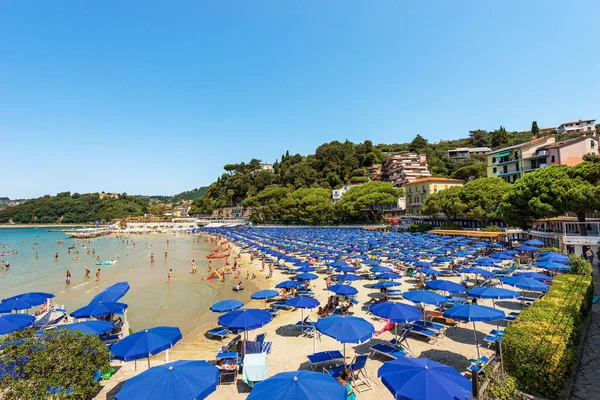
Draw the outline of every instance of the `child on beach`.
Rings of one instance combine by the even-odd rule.
[[[90,278],[90,270],[87,266],[83,267],[85,268],[85,278]]]
[[[66,284],[70,284],[71,278],[71,274],[69,270],[67,270],[66,273]]]
[[[196,274],[197,267],[196,266],[195,260],[192,260],[191,268],[191,272],[192,274]]]
[[[101,271],[99,267],[98,269],[95,275],[96,275],[96,282],[99,282],[100,280],[100,271]]]

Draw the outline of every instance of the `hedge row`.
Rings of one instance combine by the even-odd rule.
[[[568,274],[561,274],[555,278],[547,294],[528,308],[522,311],[516,321],[506,328],[503,346],[505,371],[517,379],[518,385],[524,392],[553,399],[558,398],[573,365],[583,325],[583,318],[590,308],[593,292],[591,276]]]

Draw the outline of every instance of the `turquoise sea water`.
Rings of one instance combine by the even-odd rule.
[[[108,236],[94,239],[88,244],[83,244],[61,232],[46,232],[44,228],[0,229],[0,244],[10,246],[1,250],[5,252],[16,250],[18,254],[0,259],[10,263],[10,270],[0,270],[0,299],[25,292],[36,291],[50,292],[56,295],[55,303],[64,304],[69,312],[87,304],[94,295],[111,284],[122,281],[129,282],[131,289],[121,301],[129,305],[128,318],[134,331],[148,327],[163,325],[177,326],[186,334],[213,324],[216,317],[208,309],[211,304],[225,298],[236,298],[246,303],[251,291],[232,292],[233,277],[229,276],[224,283],[217,280],[201,280],[201,274],[208,275],[206,256],[212,248],[198,236],[136,235],[129,237],[130,243],[126,244],[127,237]],[[91,253],[92,248],[102,260],[119,260],[115,265],[95,266],[95,257]],[[190,274],[193,258],[198,266],[198,274]],[[65,279],[67,269],[72,273],[71,285],[66,285]],[[173,268],[173,281],[167,284],[167,272]],[[100,282],[94,281],[97,268],[102,269]],[[86,280],[84,266],[91,269],[90,278]],[[223,265],[223,260],[212,260],[215,267]],[[155,263],[150,262],[150,253],[154,253]],[[75,260],[75,251],[79,252],[80,260]],[[69,253],[68,246],[76,246]],[[164,251],[168,251],[168,259],[164,257]],[[64,244],[58,244],[57,240],[64,240]],[[60,257],[55,261],[57,251]]]

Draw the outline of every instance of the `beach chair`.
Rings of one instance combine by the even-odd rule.
[[[271,305],[272,308],[288,310],[293,310],[294,308],[285,302],[279,301],[280,302],[276,302]]]
[[[228,344],[223,346],[219,349],[219,353],[236,352],[238,348],[238,345],[241,339],[241,335],[238,335],[232,339]]]
[[[430,329],[439,332],[440,334],[444,332],[447,327],[445,325],[429,321],[425,321],[419,320],[420,321],[416,321],[412,324],[426,329]]]
[[[366,363],[370,354],[356,355],[350,364],[344,364],[333,367],[328,370],[326,368],[324,371],[334,378],[339,377],[344,369],[349,369],[351,373],[350,380],[351,384],[356,391],[360,392],[370,390],[372,389],[371,383],[366,373]]]
[[[206,336],[210,338],[219,338],[220,340],[224,340],[231,332],[231,331],[222,327],[218,327],[210,330],[206,332]]]
[[[467,369],[472,372],[476,371],[480,372],[492,361],[493,357],[489,358],[485,356],[482,356],[478,359],[471,359],[469,360],[471,364],[470,365]]]
[[[279,315],[279,312],[280,310],[273,308],[271,308],[267,310],[273,317],[275,317]]]
[[[312,354],[307,356],[309,363],[309,367],[314,371],[319,364],[331,362],[336,361],[344,360],[344,356],[340,351],[336,350],[337,351],[324,351]]]
[[[377,354],[388,357],[394,359],[402,358],[406,356],[407,352],[402,347],[389,344],[382,343],[378,343],[368,348],[371,352],[371,356],[372,358]]]
[[[259,343],[263,343],[266,336],[266,333],[262,333],[257,335],[256,336],[255,341]]]
[[[439,332],[431,329],[422,327],[422,326],[412,324],[412,330],[411,328],[410,333],[411,333],[424,338],[431,342],[437,339],[437,334],[438,336]]]
[[[519,314],[519,312],[509,312],[511,313],[507,314],[504,320],[510,323],[511,322],[515,321]]]

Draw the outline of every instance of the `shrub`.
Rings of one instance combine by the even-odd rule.
[[[484,231],[489,232],[503,232],[502,228],[499,227],[495,225],[489,225],[484,228]]]
[[[575,255],[571,255],[569,263],[567,264],[571,266],[571,273],[581,275],[587,276],[591,276],[593,272],[593,268],[590,262],[584,258],[580,256]]]
[[[430,230],[434,229],[434,227],[430,225],[426,224],[410,224],[406,229],[406,231],[411,232],[426,232]]]
[[[463,229],[462,225],[454,223],[445,223],[440,226],[440,229],[445,230],[463,230]]]
[[[528,308],[522,311],[516,321],[506,328],[503,344],[505,370],[517,380],[518,386],[528,393],[553,399],[558,397],[574,362],[576,349],[582,331],[583,319],[590,307],[592,294],[592,281],[590,276],[570,274],[561,274],[555,278],[547,294]]]
[[[521,398],[517,389],[516,379],[504,373],[498,372],[490,376],[491,381],[488,388],[488,392],[486,398],[492,400],[513,400]]]
[[[541,253],[545,252],[549,252],[562,253],[562,252],[559,248],[553,247],[544,247],[537,250]]]

